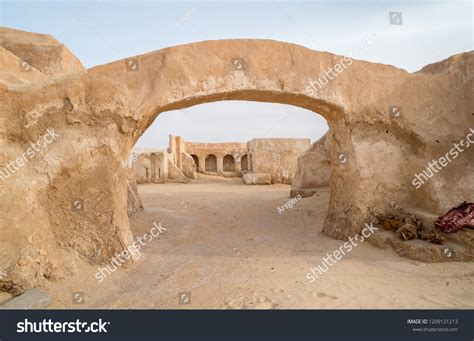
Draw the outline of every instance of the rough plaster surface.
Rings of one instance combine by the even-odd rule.
[[[322,138],[312,144],[312,146],[302,155],[298,159],[296,173],[292,180],[292,186],[290,196],[293,197],[299,194],[303,197],[311,196],[316,193],[317,188],[329,186],[330,178],[330,162],[331,140],[330,133],[326,133]]]
[[[281,183],[290,184],[293,177],[296,171],[298,157],[309,149],[310,143],[310,139],[280,138],[256,138],[247,143],[248,152],[250,163],[250,171],[262,174],[269,174],[271,177],[271,183]]]
[[[127,181],[127,196],[128,194],[127,202],[127,206],[128,214],[129,216],[138,211],[143,209],[143,205],[140,197],[138,192],[138,188],[136,180],[133,174],[133,170],[129,168],[129,171]]]
[[[58,279],[75,270],[75,259],[80,257],[94,264],[103,264],[133,242],[127,215],[127,171],[122,165],[137,140],[160,113],[202,103],[223,100],[249,100],[289,104],[317,112],[326,118],[333,137],[331,156],[331,198],[323,233],[336,238],[343,238],[361,231],[365,220],[374,213],[382,212],[395,200],[401,207],[416,207],[440,214],[462,201],[474,199],[474,148],[467,149],[445,169],[418,190],[411,184],[414,174],[423,171],[427,162],[445,154],[473,128],[473,52],[456,55],[412,74],[392,66],[354,60],[347,69],[312,96],[308,95],[309,82],[341,61],[342,57],[330,53],[313,51],[297,45],[269,40],[231,40],[209,41],[172,47],[85,70],[65,47],[48,36],[6,29],[0,30],[2,53],[0,92],[0,165],[17,159],[51,127],[61,136],[37,153],[23,166],[0,183],[0,267],[8,274],[0,280],[0,286],[12,292],[20,292],[37,285],[45,278]],[[25,77],[13,61],[28,57],[37,74]],[[394,105],[402,107],[402,115],[396,118],[390,115],[389,108]],[[46,53],[27,53],[38,49]],[[237,59],[242,67],[235,68]]]

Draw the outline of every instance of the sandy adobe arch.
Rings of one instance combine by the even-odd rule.
[[[106,263],[133,242],[128,223],[127,210],[126,170],[122,165],[137,140],[160,113],[202,103],[223,100],[248,100],[288,104],[308,109],[323,115],[329,124],[333,139],[330,206],[323,233],[340,239],[359,232],[371,214],[384,211],[391,202],[441,212],[464,199],[472,199],[474,186],[472,176],[474,147],[461,154],[457,163],[450,166],[450,173],[440,173],[436,180],[417,190],[411,185],[413,174],[422,170],[426,161],[443,154],[452,147],[452,142],[465,136],[472,122],[473,90],[472,70],[474,53],[469,52],[426,67],[415,74],[390,66],[355,60],[324,87],[310,97],[308,87],[320,74],[336,67],[343,57],[287,43],[267,40],[221,40],[196,43],[168,48],[85,70],[79,67],[72,73],[17,85],[0,83],[1,108],[7,128],[6,138],[2,142],[2,162],[14,159],[49,128],[54,128],[61,137],[31,160],[7,181],[2,181],[0,205],[4,214],[0,223],[2,231],[1,247],[6,252],[1,265],[9,274],[0,283],[9,290],[18,292],[37,284],[45,277],[58,278],[72,271],[76,257],[84,257],[94,264]],[[403,108],[402,115],[396,118],[390,116],[389,108],[394,105]]]

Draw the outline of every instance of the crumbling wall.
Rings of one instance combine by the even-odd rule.
[[[149,153],[143,153],[133,162],[132,167],[135,179],[138,184],[147,183],[151,182],[152,168],[152,163],[151,158]]]
[[[168,161],[170,157],[168,153],[164,151],[154,150],[153,151],[141,150],[138,157],[133,159],[132,166],[134,176],[138,184],[147,183],[164,183],[168,178]]]
[[[196,179],[197,177],[197,170],[193,159],[190,154],[184,153],[183,152],[181,157],[182,161],[182,172],[186,178],[191,179]]]
[[[143,205],[138,192],[138,188],[132,169],[128,169],[127,188],[127,211],[129,216],[143,209]]]
[[[183,173],[175,164],[170,158],[167,158],[168,170],[168,178],[170,181],[181,182],[185,182],[183,183],[189,182],[189,181]]]
[[[298,158],[297,165],[297,169],[294,177],[292,181],[290,196],[294,197],[299,194],[303,197],[309,197],[316,193],[318,187],[324,187],[329,186],[331,169],[330,160],[331,137],[330,132],[328,132],[311,146],[305,153]]]

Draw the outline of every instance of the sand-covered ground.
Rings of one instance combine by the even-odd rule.
[[[148,184],[138,186],[146,210],[131,217],[132,230],[136,237],[150,232],[154,223],[160,222],[167,230],[141,248],[142,260],[128,268],[120,267],[99,284],[94,276],[98,268],[82,265],[74,276],[57,282],[48,282],[46,287],[54,296],[54,308],[332,308],[474,308],[474,263],[449,263],[427,264],[402,258],[391,251],[378,249],[368,243],[360,244],[312,284],[306,278],[309,267],[320,264],[324,256],[338,248],[344,242],[326,237],[320,233],[328,205],[329,189],[325,188],[313,197],[299,200],[293,207],[280,214],[277,208],[288,201],[289,185],[247,186],[238,179],[202,177],[188,184]],[[74,292],[83,295],[80,303],[74,302]]]

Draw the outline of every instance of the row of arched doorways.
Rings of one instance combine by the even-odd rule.
[[[234,155],[226,154],[222,159],[222,170],[225,172],[236,172],[236,161]],[[207,172],[218,172],[218,159],[215,154],[210,154],[205,157],[205,161],[204,170]],[[247,153],[240,158],[240,167],[242,172],[248,170],[248,162]],[[203,169],[199,167],[199,157],[193,153],[192,156],[197,170]]]

